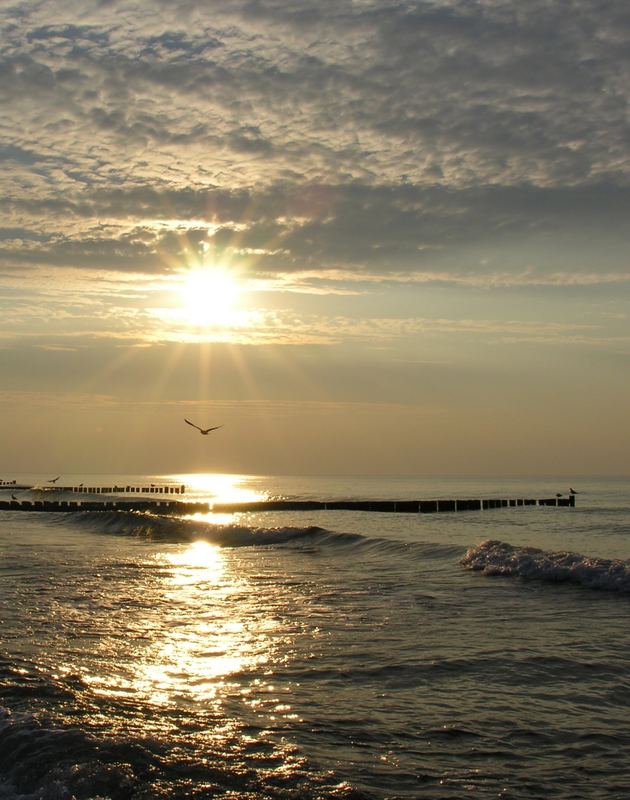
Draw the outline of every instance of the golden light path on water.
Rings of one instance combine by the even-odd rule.
[[[246,502],[266,499],[267,495],[248,484],[254,480],[251,476],[235,474],[217,473],[194,473],[192,474],[179,474],[167,477],[169,482],[186,485],[187,494],[190,499],[195,500],[214,502]]]
[[[159,618],[154,614],[143,620],[142,615],[130,609],[135,619],[128,619],[129,627],[144,629],[144,635],[132,659],[133,675],[91,676],[90,681],[97,692],[113,695],[132,693],[148,702],[159,705],[184,701],[213,700],[219,698],[223,683],[229,676],[258,666],[268,659],[270,644],[266,621],[252,614],[248,598],[250,591],[245,582],[226,571],[224,557],[219,547],[199,540],[175,552],[166,552],[157,556],[154,563],[161,577],[161,591],[151,588],[160,610]],[[236,594],[240,597],[239,603],[233,602]]]
[[[246,590],[238,580],[226,574],[224,558],[219,548],[204,541],[196,541],[180,552],[164,554],[161,558],[167,567],[164,600],[167,606],[177,610],[175,619],[171,619],[164,629],[163,635],[155,644],[148,659],[139,665],[136,690],[153,702],[159,704],[185,700],[212,701],[219,697],[225,681],[229,676],[254,667],[266,660],[267,641],[263,630],[254,629],[237,615],[237,605],[228,602],[233,594]]]
[[[251,476],[225,473],[197,473],[193,474],[180,474],[171,476],[173,483],[186,485],[188,500],[213,503],[233,503],[262,501],[269,498],[267,494],[249,485],[253,480]],[[209,513],[192,513],[187,518],[211,523],[217,525],[224,525],[233,523],[236,518],[235,514],[213,512]]]
[[[275,694],[273,683],[274,665],[286,658],[291,636],[271,602],[267,612],[261,608],[260,597],[246,564],[253,557],[239,548],[222,548],[205,539],[201,531],[195,541],[179,544],[169,542],[152,554],[140,570],[147,575],[135,588],[123,614],[127,638],[120,640],[120,631],[112,630],[99,646],[102,658],[96,654],[80,673],[94,694],[112,702],[125,701],[155,709],[154,721],[157,728],[166,723],[163,715],[199,713],[226,720],[224,706],[236,702],[248,707],[254,714],[259,710],[293,718],[292,707]],[[192,496],[226,500],[260,499],[262,495],[247,486],[246,475],[183,475]],[[235,522],[233,515],[210,515],[198,515],[200,520],[221,526]],[[146,732],[151,723],[144,717],[137,720]],[[107,663],[107,669],[98,669],[101,663]]]

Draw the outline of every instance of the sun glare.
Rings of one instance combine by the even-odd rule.
[[[187,486],[187,493],[191,500],[195,502],[224,503],[253,502],[267,499],[267,493],[252,485],[254,480],[251,476],[220,473],[186,473],[168,477],[174,481]]]
[[[186,320],[189,324],[196,326],[238,326],[242,314],[238,304],[244,289],[236,273],[223,267],[214,266],[193,269],[186,273],[180,289],[181,300]]]

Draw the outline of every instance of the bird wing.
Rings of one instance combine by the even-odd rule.
[[[220,425],[220,426],[216,426],[206,429],[205,428],[202,432],[206,434],[214,430],[216,430],[224,426]]]
[[[185,422],[198,430],[202,430],[201,428],[193,423],[187,419],[184,419]]]

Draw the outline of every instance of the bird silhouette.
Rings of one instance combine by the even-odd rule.
[[[209,434],[209,432],[216,430],[222,427],[222,425],[212,427],[204,429],[196,425],[187,419],[183,420],[191,426],[195,428],[204,436]]]
[[[579,492],[577,492],[572,488],[569,489],[570,494],[576,494]]]
[[[58,476],[52,479],[48,480],[49,483],[56,483],[56,481],[61,477],[59,474]]]
[[[556,497],[559,498],[563,496],[562,493],[556,493]]]

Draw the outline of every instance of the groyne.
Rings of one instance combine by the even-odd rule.
[[[539,499],[527,498],[506,499],[500,498],[480,498],[417,500],[333,500],[329,501],[267,500],[250,502],[216,503],[146,498],[107,500],[0,500],[0,510],[47,512],[66,512],[122,510],[163,514],[216,513],[249,513],[253,512],[343,510],[388,513],[434,513],[476,511],[532,506],[575,507],[575,495]]]
[[[68,486],[62,486],[51,482],[51,486],[13,486],[6,484],[6,488],[21,489],[26,489],[36,492],[49,492],[73,494],[119,495],[138,494],[146,495],[151,494],[167,495],[174,494],[183,495],[186,491],[186,484],[168,485],[163,484],[135,485],[126,485],[94,486],[83,484]]]

